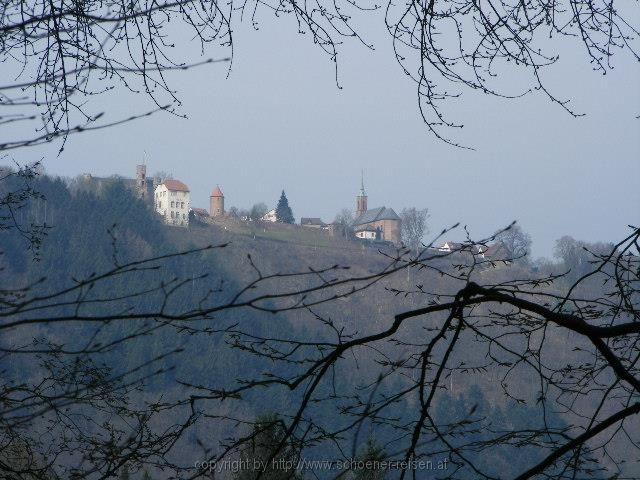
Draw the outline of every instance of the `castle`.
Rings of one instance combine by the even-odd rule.
[[[210,196],[209,212],[199,209],[191,208],[190,190],[187,185],[177,179],[163,179],[153,178],[150,182],[146,174],[146,165],[136,165],[135,190],[139,198],[146,201],[153,200],[154,211],[162,216],[164,222],[169,225],[188,227],[191,214],[195,214],[200,216],[219,217],[225,215],[224,202],[224,195],[219,186],[215,187]]]

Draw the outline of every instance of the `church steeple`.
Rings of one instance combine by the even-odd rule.
[[[367,197],[366,192],[364,186],[364,180],[363,171],[361,171],[361,188],[359,193],[356,199],[356,218],[360,217],[364,213],[367,211]]]

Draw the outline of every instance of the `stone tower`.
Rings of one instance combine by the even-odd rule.
[[[136,166],[136,191],[139,198],[145,199],[147,192],[146,165],[142,164]]]
[[[217,185],[212,192],[210,196],[210,207],[209,211],[210,217],[217,217],[225,215],[224,206],[224,197],[223,193],[218,185]]]
[[[363,173],[361,173],[361,188],[359,193],[356,199],[356,206],[355,219],[359,218],[363,213],[367,211],[367,196],[364,187]]]

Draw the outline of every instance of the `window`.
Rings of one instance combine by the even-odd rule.
[[[174,213],[172,210],[170,213],[171,218],[174,218]]]
[[[171,208],[175,207],[174,206],[174,201],[171,201]]]
[[[181,202],[181,208],[184,209],[184,202]]]

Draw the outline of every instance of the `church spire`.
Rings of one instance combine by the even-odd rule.
[[[364,187],[364,179],[363,170],[361,170],[361,188],[359,193],[356,199],[356,218],[358,218],[367,211],[367,196]]]

